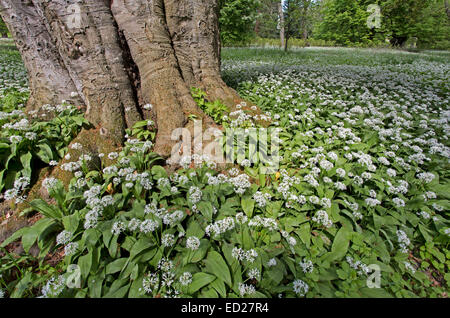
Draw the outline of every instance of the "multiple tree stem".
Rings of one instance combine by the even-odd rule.
[[[123,141],[125,128],[132,127],[134,123],[145,118],[155,118],[158,130],[155,151],[167,157],[176,141],[170,139],[173,129],[185,127],[190,113],[199,116],[211,123],[197,106],[189,93],[192,86],[203,88],[211,99],[221,99],[231,107],[238,99],[237,94],[222,81],[220,74],[220,42],[218,22],[218,1],[212,0],[0,0],[0,13],[12,33],[28,71],[31,93],[27,110],[37,110],[44,104],[57,104],[64,100],[86,107],[86,117],[105,137],[119,145]],[[153,105],[153,112],[149,113],[142,107],[148,104]]]

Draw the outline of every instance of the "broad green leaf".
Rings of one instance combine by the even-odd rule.
[[[206,264],[205,271],[207,272],[215,275],[223,281],[229,286],[232,287],[232,284],[230,272],[227,264],[223,258],[220,254],[214,251],[210,251],[212,252],[209,252],[207,257],[205,261],[205,266]]]
[[[208,273],[198,272],[200,273],[195,273],[193,276],[192,282],[188,287],[188,294],[192,294],[191,295],[195,293],[203,287],[205,287],[216,279],[216,275],[206,274]]]

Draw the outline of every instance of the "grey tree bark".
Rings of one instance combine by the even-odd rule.
[[[36,109],[43,104],[55,104],[64,99],[87,106],[86,117],[105,138],[118,145],[123,141],[125,128],[130,127],[137,121],[146,118],[155,118],[158,130],[155,151],[164,156],[170,155],[172,146],[178,142],[170,139],[173,129],[188,126],[187,118],[191,113],[204,118],[206,125],[213,125],[212,121],[199,109],[190,94],[190,88],[194,86],[206,90],[210,99],[220,99],[233,108],[239,101],[238,95],[223,82],[220,75],[220,42],[218,22],[218,0],[0,0],[0,14],[12,32],[29,74],[31,95],[28,105],[29,110]],[[142,107],[147,104],[153,104],[153,112],[148,112]],[[70,98],[72,92],[78,92],[79,99]]]
[[[0,13],[15,40],[16,45],[21,54],[28,73],[30,90],[33,92],[28,102],[28,110],[36,110],[44,104],[56,104],[66,100],[76,105],[82,104],[81,99],[71,97],[71,92],[76,92],[76,88],[58,53],[57,49],[43,23],[43,19],[39,16],[30,1],[4,0],[0,0]]]
[[[286,44],[285,33],[285,23],[283,5],[283,1],[279,1],[278,5],[278,9],[280,22],[280,35],[281,47],[284,48],[285,48]]]

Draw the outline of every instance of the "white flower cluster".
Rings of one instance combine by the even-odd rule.
[[[399,245],[402,253],[408,253],[408,248],[411,243],[410,239],[408,237],[405,232],[401,230],[397,230],[397,236]]]
[[[293,289],[295,293],[301,297],[305,296],[308,293],[309,289],[309,285],[305,282],[299,279],[298,279],[293,282]]]
[[[47,298],[56,297],[62,293],[65,288],[65,283],[66,281],[63,275],[60,275],[56,280],[53,276],[45,285],[41,290],[42,295],[41,298]]]
[[[304,259],[303,261],[299,263],[300,267],[301,267],[303,272],[306,273],[312,273],[314,269],[314,266],[311,260]]]
[[[235,247],[232,249],[232,257],[239,261],[246,261],[250,263],[253,263],[256,259],[258,256],[257,250],[251,249],[246,251],[241,248]]]
[[[258,207],[263,208],[267,205],[267,201],[270,201],[272,197],[271,194],[267,193],[263,193],[259,191],[257,191],[253,196],[253,198],[256,202]]]
[[[243,297],[247,295],[251,295],[255,293],[256,291],[255,287],[252,285],[241,283],[239,283],[239,287],[240,296]]]
[[[370,272],[370,268],[365,264],[358,260],[356,262],[352,257],[348,256],[346,258],[347,263],[351,266],[350,267],[358,271],[358,275],[366,275]]]
[[[312,219],[315,222],[328,228],[330,228],[333,224],[326,211],[324,210],[318,210],[315,215]]]
[[[200,246],[200,241],[198,237],[192,236],[190,237],[188,237],[186,243],[186,248],[195,251],[196,249],[197,251]]]
[[[84,225],[85,229],[91,228],[95,228],[97,226],[99,217],[101,217],[105,208],[114,205],[114,200],[112,196],[108,195],[102,198],[101,196],[102,186],[98,185],[94,185],[88,190],[84,192],[83,196],[86,201],[87,206],[90,210],[86,213],[85,218],[85,223]]]
[[[211,237],[214,236],[218,236],[222,234],[235,228],[235,222],[234,218],[230,217],[226,217],[226,218],[217,221],[213,223],[208,225],[205,230],[206,234],[207,235]]]

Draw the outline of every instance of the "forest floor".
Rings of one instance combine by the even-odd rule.
[[[11,245],[0,253],[0,296],[13,297],[37,296],[140,297],[194,296],[199,297],[447,297],[450,280],[450,164],[450,102],[450,53],[435,51],[410,52],[393,50],[322,48],[297,49],[287,53],[274,49],[224,48],[222,63],[224,81],[239,92],[241,97],[258,105],[271,121],[271,128],[280,128],[280,168],[272,175],[263,175],[258,164],[243,160],[237,168],[218,171],[205,159],[205,167],[188,167],[169,177],[150,149],[152,135],[146,132],[146,123],[131,132],[130,140],[120,153],[104,154],[117,163],[97,168],[85,164],[91,159],[84,154],[81,145],[68,145],[84,123],[82,115],[68,105],[51,108],[57,118],[47,121],[41,118],[27,121],[21,112],[28,95],[26,73],[18,53],[7,43],[0,43],[0,187],[3,198],[0,220],[8,220],[16,204],[28,201],[24,195],[40,169],[58,164],[70,149],[78,149],[82,156],[66,168],[77,171],[67,192],[53,179],[44,183],[56,205],[34,200],[25,212],[34,217],[37,210],[44,215],[33,227],[26,228],[14,238],[22,238],[22,256],[13,255]],[[257,120],[239,112],[220,115],[221,123],[233,127],[251,128]],[[82,287],[70,289],[63,283],[69,264],[77,264],[81,271]]]

